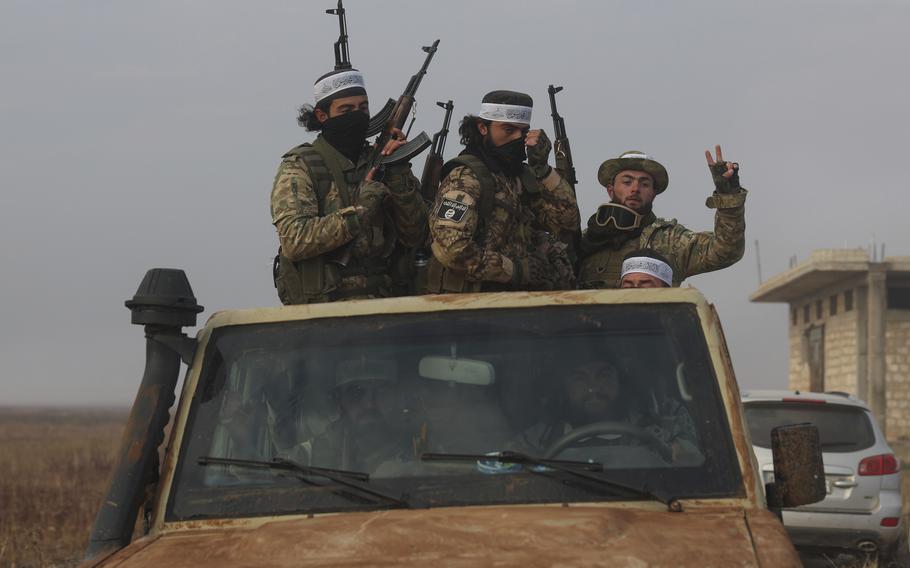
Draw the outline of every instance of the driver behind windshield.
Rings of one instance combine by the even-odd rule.
[[[546,421],[533,425],[522,434],[523,442],[537,454],[541,455],[576,429],[596,423],[626,423],[646,431],[655,442],[662,445],[660,453],[668,457],[674,464],[685,454],[698,453],[695,426],[687,409],[678,401],[665,397],[655,405],[653,392],[645,397],[636,394],[634,385],[615,363],[601,358],[580,362],[567,374],[551,402],[552,414]],[[611,433],[606,426],[602,432],[572,443],[572,447],[586,447],[647,444],[648,440],[619,433]],[[640,398],[652,398],[651,405]]]
[[[379,469],[410,460],[413,453],[400,415],[401,405],[397,404],[398,396],[397,365],[390,359],[359,357],[339,362],[337,367],[332,395],[338,406],[338,418],[328,425],[324,432],[311,441],[310,465],[372,473]]]

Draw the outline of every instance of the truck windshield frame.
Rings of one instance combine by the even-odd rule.
[[[201,457],[268,461],[279,457],[328,471],[354,470],[366,474],[370,484],[430,507],[631,500],[628,492],[593,491],[582,483],[554,483],[536,466],[506,463],[494,459],[452,463],[420,460],[428,452],[483,454],[513,451],[540,458],[601,463],[608,478],[679,499],[744,497],[742,478],[723,399],[695,304],[666,304],[607,304],[461,310],[326,318],[217,327],[211,332],[188,414],[165,514],[165,521],[269,516],[371,510],[388,506],[350,493],[340,484],[285,468],[248,468],[219,464],[199,465]]]

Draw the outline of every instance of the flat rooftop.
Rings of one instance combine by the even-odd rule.
[[[910,274],[910,256],[886,257],[882,262],[871,262],[866,249],[819,249],[812,252],[807,260],[782,273],[777,274],[761,284],[758,289],[748,297],[752,302],[789,302],[811,296],[817,291],[847,279],[863,276],[872,267],[880,268],[889,273],[903,273]]]

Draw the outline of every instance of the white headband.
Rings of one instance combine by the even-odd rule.
[[[620,159],[642,159],[654,161],[652,157],[646,154],[638,152],[626,152],[620,156]]]
[[[660,260],[649,257],[632,257],[623,261],[621,273],[623,278],[629,273],[642,273],[650,275],[660,280],[670,286],[672,286],[673,273],[671,267],[666,263]]]
[[[316,82],[314,86],[314,97],[316,105],[317,103],[339,91],[353,87],[360,87],[365,89],[365,84],[363,76],[359,71],[353,69],[328,76]]]
[[[480,118],[493,121],[521,123],[530,125],[532,112],[532,108],[526,106],[505,104],[493,103],[482,103],[479,115]]]

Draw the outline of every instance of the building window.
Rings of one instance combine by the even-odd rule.
[[[848,290],[844,292],[844,311],[847,312],[853,310],[853,290]]]
[[[816,318],[820,320],[823,316],[823,304],[821,300],[817,300],[816,303]]]
[[[832,317],[837,314],[837,295],[832,295],[829,299],[829,313]]]
[[[794,327],[798,324],[798,310],[794,307],[791,311],[791,323]]]
[[[896,287],[889,287],[887,290],[887,309],[906,310],[910,310],[910,288]]]
[[[808,304],[804,306],[803,311],[803,319],[805,324],[808,324],[810,321],[810,307]]]

